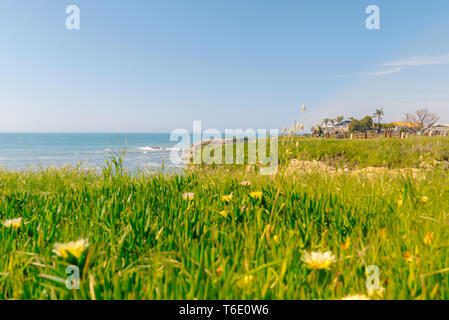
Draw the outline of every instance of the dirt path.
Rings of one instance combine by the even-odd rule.
[[[335,166],[331,166],[324,162],[315,160],[311,161],[307,161],[296,159],[292,159],[288,167],[287,172],[292,173],[297,173],[299,174],[304,173],[319,172],[323,172],[331,174],[338,174],[361,175],[370,176],[386,174],[388,175],[397,176],[399,175],[406,176],[410,174],[414,177],[423,176],[429,169],[406,168],[396,169],[392,169],[381,167],[368,167],[360,169],[350,169],[346,167],[342,168],[336,168]]]

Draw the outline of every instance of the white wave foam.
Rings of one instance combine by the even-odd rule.
[[[163,165],[160,163],[148,162],[150,163],[145,163],[144,166],[147,167],[159,167]]]
[[[147,146],[143,147],[139,147],[136,149],[143,151],[162,151],[175,150],[179,150],[179,148],[171,147],[156,147]]]

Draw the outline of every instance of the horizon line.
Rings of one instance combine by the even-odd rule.
[[[68,132],[60,131],[0,131],[0,134],[169,134],[172,132],[135,132],[115,131],[82,131],[66,131]]]

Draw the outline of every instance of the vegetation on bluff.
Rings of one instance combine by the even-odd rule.
[[[295,138],[280,141],[280,169],[275,176],[262,176],[250,168],[215,167],[189,170],[184,175],[128,174],[119,161],[109,163],[100,174],[78,168],[51,169],[40,171],[0,172],[0,266],[0,299],[341,299],[347,297],[378,299],[449,299],[449,242],[448,238],[449,180],[443,162],[447,160],[449,144],[444,138],[422,138],[402,140],[335,140]],[[292,158],[351,164],[355,166],[415,167],[425,160],[434,167],[426,167],[422,176],[380,174],[373,176],[341,174],[333,175],[324,172],[288,173],[284,169]],[[66,288],[67,268],[71,264],[80,268],[80,290]],[[366,288],[368,266],[378,266],[379,286],[375,291]]]

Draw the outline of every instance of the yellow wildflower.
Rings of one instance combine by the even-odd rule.
[[[89,245],[87,241],[88,240],[81,239],[80,240],[67,243],[55,243],[53,252],[54,252],[58,255],[63,258],[68,258],[70,254],[76,258],[78,259],[85,250]]]
[[[406,261],[410,263],[413,262],[413,256],[407,251],[405,251],[403,255],[403,257]]]
[[[428,232],[430,233],[427,233],[423,240],[424,244],[429,245],[427,246],[431,246],[432,243],[434,238],[434,233],[432,232]]]
[[[398,200],[397,202],[397,206],[400,207],[404,206],[403,205],[403,200]]]
[[[422,196],[421,201],[424,203],[428,202],[429,198],[426,196]]]
[[[375,297],[382,298],[384,297],[385,289],[386,288],[381,287],[378,289],[368,289],[368,296],[371,297]]]
[[[343,300],[370,300],[368,296],[361,294],[363,295],[358,294],[356,295],[348,296],[342,299]]]
[[[182,196],[183,200],[188,200],[190,201],[194,199],[194,193],[184,193]]]
[[[415,251],[415,255],[410,254],[408,251],[404,252],[403,257],[408,263],[415,263],[419,264],[420,260],[419,256],[417,255],[418,251],[416,249]]]
[[[317,252],[312,252],[310,253],[306,252],[303,257],[302,260],[304,262],[311,268],[314,269],[330,269],[331,264],[335,262],[336,260],[334,255],[329,251],[323,253],[321,251]]]
[[[261,192],[251,192],[250,195],[251,198],[256,199],[262,199],[263,193]]]
[[[255,278],[251,275],[246,275],[239,281],[238,281],[237,285],[239,288],[243,288],[249,285],[254,279]]]
[[[6,220],[1,224],[7,228],[12,228],[16,229],[22,226],[23,222],[23,219],[21,218],[18,218],[14,219]]]
[[[220,215],[226,218],[227,218],[228,214],[229,213],[225,210],[223,210],[219,212]]]
[[[221,274],[224,272],[224,268],[220,266],[220,268],[219,266],[216,270],[216,274],[218,277],[222,275]]]
[[[280,239],[279,241],[279,236],[278,235],[274,235],[273,238],[273,239],[275,243],[279,243]]]
[[[223,195],[222,197],[222,201],[227,202],[231,202],[232,200],[232,196],[233,198],[232,194],[228,195]]]
[[[350,237],[348,237],[345,242],[345,243],[342,244],[342,248],[345,250],[349,250],[351,245],[351,241]]]

